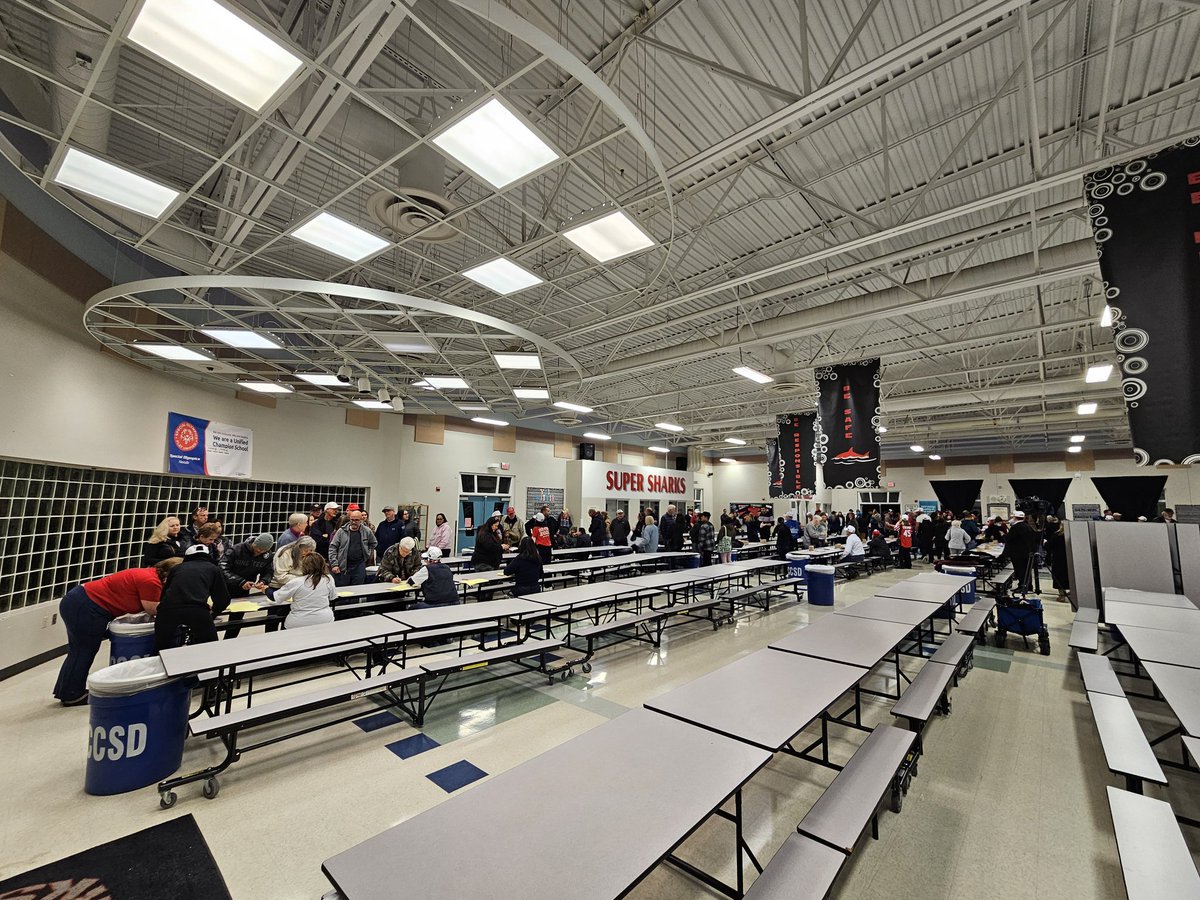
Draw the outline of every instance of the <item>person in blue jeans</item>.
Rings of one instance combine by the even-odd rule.
[[[360,509],[348,512],[349,521],[335,532],[329,543],[329,561],[337,586],[361,585],[366,582],[368,560],[373,560],[377,546],[377,539],[373,531],[365,522],[365,515]]]

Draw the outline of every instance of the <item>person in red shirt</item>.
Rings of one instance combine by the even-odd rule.
[[[900,521],[897,527],[899,550],[899,556],[897,568],[912,569],[911,554],[913,535],[913,527],[909,519],[905,518]]]
[[[525,525],[527,536],[533,540],[538,554],[543,564],[549,564],[552,559],[552,547],[551,530],[546,520],[546,515],[542,512],[537,512]]]
[[[65,706],[77,706],[87,702],[86,680],[93,661],[108,633],[108,624],[118,616],[144,612],[155,616],[166,575],[183,560],[178,556],[160,561],[154,567],[126,569],[99,579],[78,585],[67,592],[60,604],[59,612],[67,632],[68,650],[53,691],[54,696]]]

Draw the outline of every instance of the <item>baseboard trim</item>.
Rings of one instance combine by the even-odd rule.
[[[64,645],[45,651],[30,658],[2,669],[0,669],[0,681],[1,681],[42,664],[66,653],[68,645]]]

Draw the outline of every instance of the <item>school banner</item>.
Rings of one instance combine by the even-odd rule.
[[[175,474],[204,475],[247,478],[251,477],[252,451],[252,430],[172,412],[168,416],[167,442],[168,452],[168,472]]]
[[[1196,297],[1200,296],[1200,138],[1192,138],[1167,150],[1118,166],[1094,172],[1084,182],[1107,303],[1111,310],[1114,343],[1137,465],[1188,464],[1200,461],[1200,395],[1194,388],[1200,378],[1200,363],[1194,351],[1200,340],[1200,317],[1195,314]]]
[[[822,368],[814,372],[819,392],[817,411],[820,434],[816,457],[822,466],[824,482],[827,488],[873,488],[879,486],[880,464],[880,450],[878,430],[880,419],[880,360],[876,358],[855,363]]]
[[[773,469],[769,497],[795,497],[806,496],[816,490],[816,483],[814,457],[815,437],[815,413],[783,415],[777,417],[778,436],[776,440],[777,461]],[[769,448],[768,459],[772,455]]]
[[[783,471],[778,439],[770,438],[766,441],[768,464],[768,496],[773,498],[782,496]]]

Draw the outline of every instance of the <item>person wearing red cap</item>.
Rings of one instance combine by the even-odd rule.
[[[511,547],[518,547],[521,540],[525,535],[525,527],[517,516],[515,507],[508,505],[505,516],[501,520],[500,525],[503,541]]]
[[[870,556],[889,561],[891,556],[890,549],[880,530],[876,529],[872,531],[871,536],[868,542],[868,551]]]

